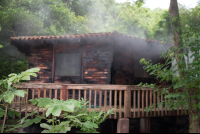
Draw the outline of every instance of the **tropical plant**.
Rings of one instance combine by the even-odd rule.
[[[98,126],[103,122],[105,121],[108,116],[108,115],[113,114],[114,114],[113,111],[114,109],[106,111],[108,112],[106,113],[105,114],[103,110],[99,112],[97,110],[93,110],[89,112],[87,106],[88,108],[87,104],[91,102],[85,100],[82,98],[81,102],[80,100],[81,106],[82,107],[76,107],[73,113],[72,112],[72,117],[75,116],[76,116],[79,121],[84,122],[89,122],[87,123],[91,122],[94,123]],[[75,128],[80,128],[80,133],[98,133],[97,127],[92,127],[86,126],[76,122],[73,122],[72,125],[75,126],[77,127]],[[66,113],[62,116],[66,119],[71,120],[71,116],[69,116],[69,114],[65,112]],[[81,116],[77,116],[82,114],[84,113],[86,115]]]
[[[180,20],[184,20],[188,25],[182,25],[185,23],[179,23],[179,17],[174,15],[172,22],[173,27],[175,32],[174,39],[175,45],[172,47],[162,55],[167,61],[163,64],[152,64],[151,61],[146,61],[145,59],[141,59],[140,62],[145,65],[144,68],[145,69],[157,78],[160,78],[160,81],[172,81],[172,83],[169,87],[161,89],[156,89],[154,92],[160,91],[161,95],[166,94],[165,98],[167,101],[163,101],[158,105],[164,104],[170,110],[177,109],[183,106],[184,110],[188,110],[189,116],[190,127],[189,128],[189,132],[199,132],[200,122],[200,91],[200,85],[199,87],[200,79],[200,70],[199,72],[200,64],[200,39],[199,35],[200,35],[199,29],[200,21],[196,21],[200,14],[196,14],[196,16],[193,21],[193,14],[185,20],[182,17]],[[172,92],[167,91],[171,88],[175,90]],[[176,61],[176,64],[172,64],[173,61]],[[148,109],[149,110],[152,108]]]
[[[46,98],[41,98],[37,99],[31,99],[30,101],[33,105],[37,105],[40,108],[44,108],[45,111],[47,109],[45,117],[43,116],[34,115],[37,116],[33,119],[30,119],[22,120],[17,124],[13,127],[21,127],[25,128],[34,123],[39,123],[43,119],[47,120],[47,123],[42,123],[41,122],[40,127],[44,129],[41,133],[65,133],[71,130],[72,127],[77,127],[81,128],[81,132],[97,132],[98,125],[104,121],[109,114],[113,114],[112,113],[113,110],[107,112],[107,114],[103,115],[104,113],[103,111],[99,112],[93,111],[89,114],[89,112],[86,108],[86,104],[84,100],[82,98],[82,101],[78,101],[73,99],[66,100],[66,101],[54,99]],[[59,117],[63,117],[63,119],[67,119],[64,121],[60,121]],[[52,115],[52,119],[46,119],[51,115]],[[61,113],[64,112],[64,114]],[[10,129],[13,130],[13,128]]]
[[[36,72],[37,72],[41,69],[36,68],[32,68],[18,74],[12,73],[7,76],[9,77],[3,80],[0,80],[0,89],[1,93],[0,97],[0,101],[4,103],[2,104],[4,108],[1,107],[0,110],[0,117],[3,117],[4,115],[4,120],[3,125],[1,131],[1,133],[3,133],[6,119],[7,118],[7,114],[12,117],[17,113],[10,107],[10,105],[14,98],[14,95],[21,97],[24,97],[24,94],[27,92],[23,90],[17,90],[17,89],[16,85],[14,86],[13,84],[20,84],[18,83],[22,80],[30,80],[30,76],[38,77],[37,76]]]

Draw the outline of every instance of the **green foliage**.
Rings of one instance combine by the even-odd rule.
[[[200,80],[200,70],[199,72],[200,66],[200,46],[199,39],[200,30],[199,28],[200,22],[198,21],[200,16],[197,14],[196,10],[198,11],[200,9],[196,8],[191,10],[191,15],[187,14],[189,18],[182,17],[181,20],[183,20],[180,28],[182,29],[182,35],[180,36],[181,42],[181,47],[179,48],[171,47],[168,51],[163,54],[163,56],[166,60],[166,63],[162,64],[152,64],[151,61],[147,61],[141,58],[140,63],[144,65],[144,69],[148,71],[152,75],[161,80],[159,81],[164,81],[164,80],[173,82],[170,87],[159,90],[155,90],[158,91],[162,94],[167,94],[164,98],[168,100],[165,102],[160,102],[159,105],[164,103],[166,107],[170,110],[177,109],[184,105],[184,110],[189,109],[189,114],[193,114],[195,118],[193,119],[199,119],[198,113],[200,109],[200,94],[199,90],[200,88],[199,84]],[[172,61],[175,60],[175,53],[180,60],[176,64],[171,66]],[[167,91],[173,86],[174,92],[170,93]],[[181,53],[176,53],[184,49],[186,50]],[[187,25],[182,25],[187,21]],[[196,14],[196,18],[192,15]],[[148,108],[148,110],[152,108]]]
[[[9,56],[5,54],[0,54],[0,61],[1,65],[0,70],[0,80],[4,78],[10,74],[11,73],[19,73],[26,70],[27,69],[28,69],[29,64],[28,64],[29,62],[27,58],[25,57],[20,58],[16,58],[11,56]]]
[[[23,90],[17,90],[17,88],[12,84],[19,84],[20,81],[25,80],[30,80],[30,76],[38,77],[37,76],[36,72],[37,72],[41,69],[36,68],[32,68],[18,74],[12,73],[7,76],[9,77],[3,80],[0,80],[0,91],[1,91],[0,95],[0,99],[1,103],[2,101],[4,102],[4,106],[1,106],[0,111],[0,117],[3,117],[4,115],[4,123],[2,127],[2,131],[0,132],[3,132],[5,124],[6,117],[7,115],[11,117],[12,117],[16,114],[17,117],[18,115],[18,114],[15,110],[10,107],[10,105],[14,98],[14,95],[21,97],[24,97],[24,94],[27,92]],[[6,112],[7,114],[5,114]]]
[[[140,87],[141,85],[141,87],[154,88],[155,84],[149,84],[147,83],[143,84],[142,82],[136,86]]]
[[[89,113],[87,106],[88,103],[90,103],[82,98],[81,102],[80,100],[81,106],[82,107],[75,107],[75,109],[71,116],[67,113],[66,113],[63,115],[65,119],[72,120],[73,117],[77,117],[78,120],[86,123],[82,124],[81,124],[77,122],[73,122],[72,125],[78,127],[76,128],[81,128],[80,133],[98,133],[97,129],[100,124],[105,121],[109,114],[114,114],[113,111],[114,109],[106,111],[108,112],[104,114],[104,111],[99,112],[95,110],[93,110]]]
[[[34,111],[31,113],[27,113],[27,116],[24,117],[14,123],[14,125],[5,125],[5,131],[3,132],[8,133],[12,133],[17,131],[19,127],[21,127],[26,126],[24,127],[29,126],[29,124],[38,123],[39,120],[40,122],[41,117],[40,119],[36,118],[36,119],[30,121],[29,119],[25,119],[32,115],[37,113],[38,112]],[[29,123],[32,122],[34,123]]]
[[[28,119],[24,121],[24,123],[23,128],[24,128],[34,123],[39,123],[42,119],[46,119],[48,123],[42,123],[41,122],[40,127],[45,129],[41,132],[44,133],[65,133],[71,130],[71,127],[74,126],[80,128],[81,128],[81,132],[88,133],[90,132],[95,133],[97,132],[98,125],[104,121],[108,115],[113,113],[113,110],[109,111],[108,111],[105,115],[103,111],[99,112],[95,111],[91,111],[91,113],[89,113],[88,108],[87,110],[86,106],[88,102],[85,102],[82,98],[82,101],[78,101],[73,99],[66,100],[66,101],[54,99],[46,98],[41,98],[39,99],[35,98],[37,99],[33,99],[29,100],[31,101],[33,105],[37,105],[40,108],[44,107],[44,109],[48,111],[46,111],[46,115],[45,117],[41,116],[38,116],[34,119]],[[60,120],[57,120],[58,117],[62,117],[67,120],[60,122]],[[48,115],[49,116],[52,115],[52,119],[47,119]],[[64,114],[60,114],[63,110]]]

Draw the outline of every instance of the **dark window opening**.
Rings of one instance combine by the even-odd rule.
[[[135,57],[135,77],[142,78],[152,78],[153,76],[148,74],[150,73],[146,71],[143,67],[144,65],[139,63],[139,62],[141,58],[145,58],[147,62],[148,61],[151,60],[152,62],[152,57],[151,57],[148,55],[141,55],[137,54]]]
[[[56,54],[55,59],[55,75],[58,76],[80,76],[81,66],[81,53],[63,53],[59,54]]]

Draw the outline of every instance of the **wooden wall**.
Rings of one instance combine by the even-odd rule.
[[[97,41],[93,40],[89,41],[85,41],[83,44],[84,46],[83,51],[83,78],[82,83],[85,84],[110,84],[111,82],[111,66],[112,48],[112,44],[111,42],[98,40]]]
[[[36,83],[51,83],[52,81],[52,76],[53,76],[53,82],[56,83],[78,84],[110,84],[111,82],[111,69],[112,45],[113,44],[108,41],[102,40],[94,40],[86,39],[82,40],[70,41],[59,42],[55,44],[52,46],[47,44],[41,45],[38,44],[37,47],[30,46],[29,65],[30,68],[36,67],[42,69],[38,72],[38,76],[37,78],[31,77],[31,81],[29,82]],[[55,54],[62,53],[77,53],[77,52],[82,54],[81,61],[82,66],[81,68],[81,72],[80,76],[56,76],[52,75],[53,69],[53,58],[55,61]],[[55,64],[56,60],[54,63]]]
[[[36,83],[51,83],[52,75],[52,69],[53,53],[53,47],[51,46],[43,45],[37,44],[39,45],[34,47],[32,46],[30,47],[29,60],[29,68],[40,68],[41,70],[37,73],[38,75],[38,77],[31,77],[31,81],[29,82]]]
[[[51,43],[54,45],[50,45],[47,43],[35,45],[31,45],[29,53],[29,68],[37,67],[42,69],[38,74],[37,78],[32,77],[30,82],[50,83],[52,82],[56,83],[79,84],[108,84],[131,85],[135,85],[141,82],[148,83],[155,83],[155,79],[153,77],[149,78],[137,77],[135,75],[136,69],[135,62],[135,58],[137,54],[141,55],[147,52],[142,52],[142,49],[138,47],[146,43],[152,49],[161,44],[155,42],[150,43],[145,40],[139,39],[133,39],[126,37],[118,37],[114,38],[108,37],[96,37],[94,38],[87,38],[70,40],[68,39],[55,43]],[[55,62],[55,54],[62,53],[77,53],[81,53],[81,72],[80,76],[54,76],[53,63],[53,58]],[[154,56],[154,60],[161,61],[159,56]],[[151,56],[155,52],[148,54]]]
[[[115,46],[113,49],[113,67],[112,74],[113,84],[126,85],[133,85],[134,77],[134,53],[133,49],[129,49],[132,48],[127,46],[129,45],[125,44],[122,45],[120,44],[116,45]]]

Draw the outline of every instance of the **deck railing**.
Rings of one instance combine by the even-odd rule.
[[[157,93],[151,93],[156,89],[148,88],[141,88],[137,86],[133,85],[110,85],[88,84],[64,84],[48,83],[40,84],[26,83],[21,84],[23,85],[18,85],[18,89],[27,91],[29,93],[24,98],[20,97],[16,97],[13,101],[11,106],[17,110],[20,114],[19,118],[20,118],[28,113],[33,111],[37,111],[38,116],[40,113],[45,114],[44,109],[34,106],[28,102],[29,99],[33,99],[42,97],[44,98],[48,97],[49,98],[53,98],[61,100],[74,99],[80,100],[82,98],[90,102],[88,105],[89,112],[90,111],[95,109],[99,111],[103,110],[106,112],[114,107],[114,115],[110,115],[109,118],[115,118],[113,119],[124,118],[135,118],[150,117],[173,116],[187,115],[187,111],[183,112],[183,106],[179,109],[174,110],[172,111],[168,111],[165,106],[166,105],[161,105],[161,109],[158,108],[158,104],[159,100],[164,100],[164,95],[158,96]],[[146,107],[151,106],[153,103],[156,104],[150,112],[144,111]],[[17,117],[13,117],[14,119]]]

